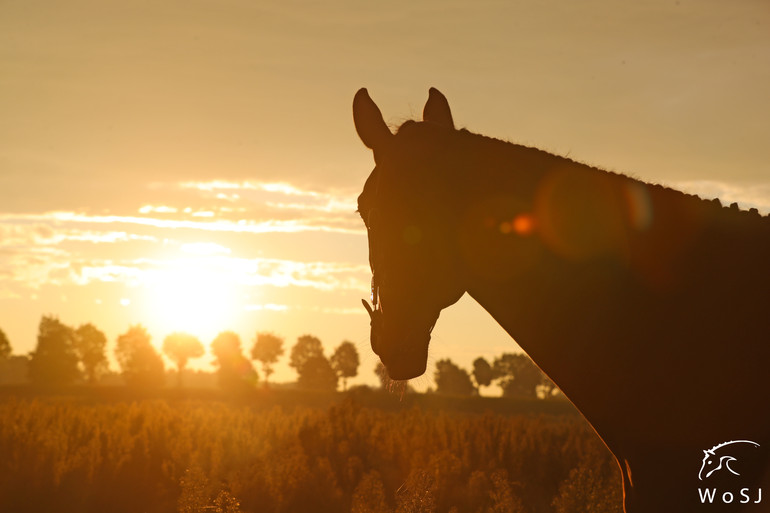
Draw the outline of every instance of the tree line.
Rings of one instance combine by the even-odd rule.
[[[478,395],[481,387],[496,385],[500,387],[503,397],[520,398],[549,398],[557,395],[559,391],[555,384],[524,354],[505,353],[494,359],[492,364],[482,357],[477,358],[473,363],[473,369],[471,373],[460,367],[449,359],[443,359],[438,361],[435,366],[434,378],[437,393],[452,395]]]
[[[41,316],[35,350],[24,356],[12,356],[10,342],[0,329],[0,383],[25,381],[44,386],[59,386],[82,382],[94,384],[110,371],[106,354],[107,338],[103,332],[90,323],[74,328],[63,323],[53,316]],[[479,395],[482,387],[498,386],[504,398],[549,398],[559,393],[557,388],[525,354],[503,353],[490,363],[482,357],[475,359],[471,373],[447,358],[435,363],[434,378],[436,388],[428,391],[441,394],[466,396]],[[240,336],[232,331],[223,331],[209,344],[219,387],[230,390],[245,390],[256,387],[260,382],[267,388],[275,365],[285,352],[283,338],[270,332],[257,332],[246,357]],[[321,341],[313,335],[301,335],[290,349],[288,365],[296,371],[298,388],[335,391],[341,382],[343,391],[347,389],[347,380],[358,375],[360,361],[357,349],[352,342],[343,341],[327,359]],[[149,388],[164,386],[166,378],[165,364],[144,325],[134,325],[117,337],[114,353],[123,382],[128,386]],[[189,361],[203,357],[206,353],[203,343],[196,336],[183,332],[174,332],[164,338],[161,351],[175,365],[177,386],[182,387]],[[381,362],[374,370],[384,389],[395,389]],[[255,363],[259,365],[262,374],[255,368]]]
[[[62,386],[82,382],[94,384],[109,371],[106,349],[108,340],[103,332],[90,323],[74,328],[63,323],[54,316],[43,315],[39,324],[36,347],[29,355],[13,357],[7,335],[0,329],[0,375],[6,375],[6,381],[27,380],[36,385],[49,386]],[[222,331],[210,344],[219,385],[224,389],[235,390],[253,388],[260,382],[260,376],[253,362],[259,362],[264,377],[263,384],[267,388],[275,364],[284,353],[284,339],[272,333],[258,331],[246,358],[240,336],[232,331]],[[302,335],[291,349],[289,364],[298,374],[298,386],[311,389],[336,390],[340,381],[346,390],[348,378],[358,376],[359,357],[355,344],[344,340],[327,359],[320,339],[311,335]],[[138,323],[117,337],[114,353],[122,378],[126,385],[147,388],[164,386],[166,369],[162,356],[151,342],[151,337],[146,328]],[[206,353],[203,343],[196,336],[183,332],[174,332],[164,338],[161,350],[176,366],[177,386],[181,387],[189,361],[203,357]]]

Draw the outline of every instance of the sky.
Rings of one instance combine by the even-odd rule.
[[[354,202],[373,166],[372,154],[357,140],[350,107],[357,88],[367,87],[391,127],[420,116],[430,86],[438,87],[449,99],[457,126],[712,198],[770,212],[770,5],[764,0],[652,0],[643,2],[540,0],[459,2],[450,0],[374,2],[73,0],[69,2],[9,1],[0,3],[0,325],[17,355],[33,351],[41,315],[54,315],[73,327],[90,321],[107,334],[110,354],[117,336],[137,322],[147,326],[157,347],[171,331],[189,331],[208,344],[220,330],[236,330],[248,350],[259,330],[282,335],[287,351],[303,333],[320,337],[328,354],[345,339],[356,343],[362,363],[356,383],[377,383],[372,370],[377,360],[368,346],[368,318],[359,301],[370,294],[366,236]],[[467,297],[441,314],[431,345],[431,362],[448,357],[469,370],[476,356],[493,357],[519,348],[474,301]],[[296,377],[283,360],[273,379],[286,382]],[[431,386],[431,371],[414,386]],[[211,356],[192,364],[208,369]]]

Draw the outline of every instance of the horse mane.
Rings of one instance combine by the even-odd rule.
[[[766,229],[770,236],[770,214],[761,215],[757,208],[741,209],[737,203],[724,206],[719,198],[707,199],[659,184],[649,183],[621,173],[610,171],[536,148],[510,142],[472,132],[466,129],[453,130],[433,123],[408,120],[398,127],[396,133],[415,144],[419,144],[426,138],[451,138],[451,144],[466,151],[477,152],[484,155],[485,159],[503,167],[517,159],[525,158],[533,163],[544,165],[546,161],[552,164],[554,161],[569,166],[577,166],[633,183],[647,188],[648,192],[667,196],[667,200],[683,202],[689,210],[701,212],[716,221],[741,224],[757,229]]]

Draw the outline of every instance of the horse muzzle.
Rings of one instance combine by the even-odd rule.
[[[389,324],[385,323],[382,310],[372,308],[366,301],[361,300],[370,316],[370,340],[372,349],[386,367],[389,377],[394,380],[407,380],[420,376],[426,371],[429,342],[431,338],[431,332],[435,321],[426,327],[422,327],[418,322],[419,327],[408,329],[402,324],[393,322]]]

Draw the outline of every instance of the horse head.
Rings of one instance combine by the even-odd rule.
[[[466,292],[457,273],[452,248],[451,212],[449,190],[439,176],[446,139],[455,131],[448,102],[440,92],[432,88],[423,113],[423,122],[407,121],[394,135],[388,128],[379,109],[363,88],[357,92],[353,104],[354,124],[363,144],[373,150],[375,165],[358,199],[358,210],[367,228],[370,266],[372,270],[371,305],[363,301],[371,319],[371,347],[382,361],[392,379],[401,380],[417,377],[425,372],[431,332],[442,309],[456,302]]]

